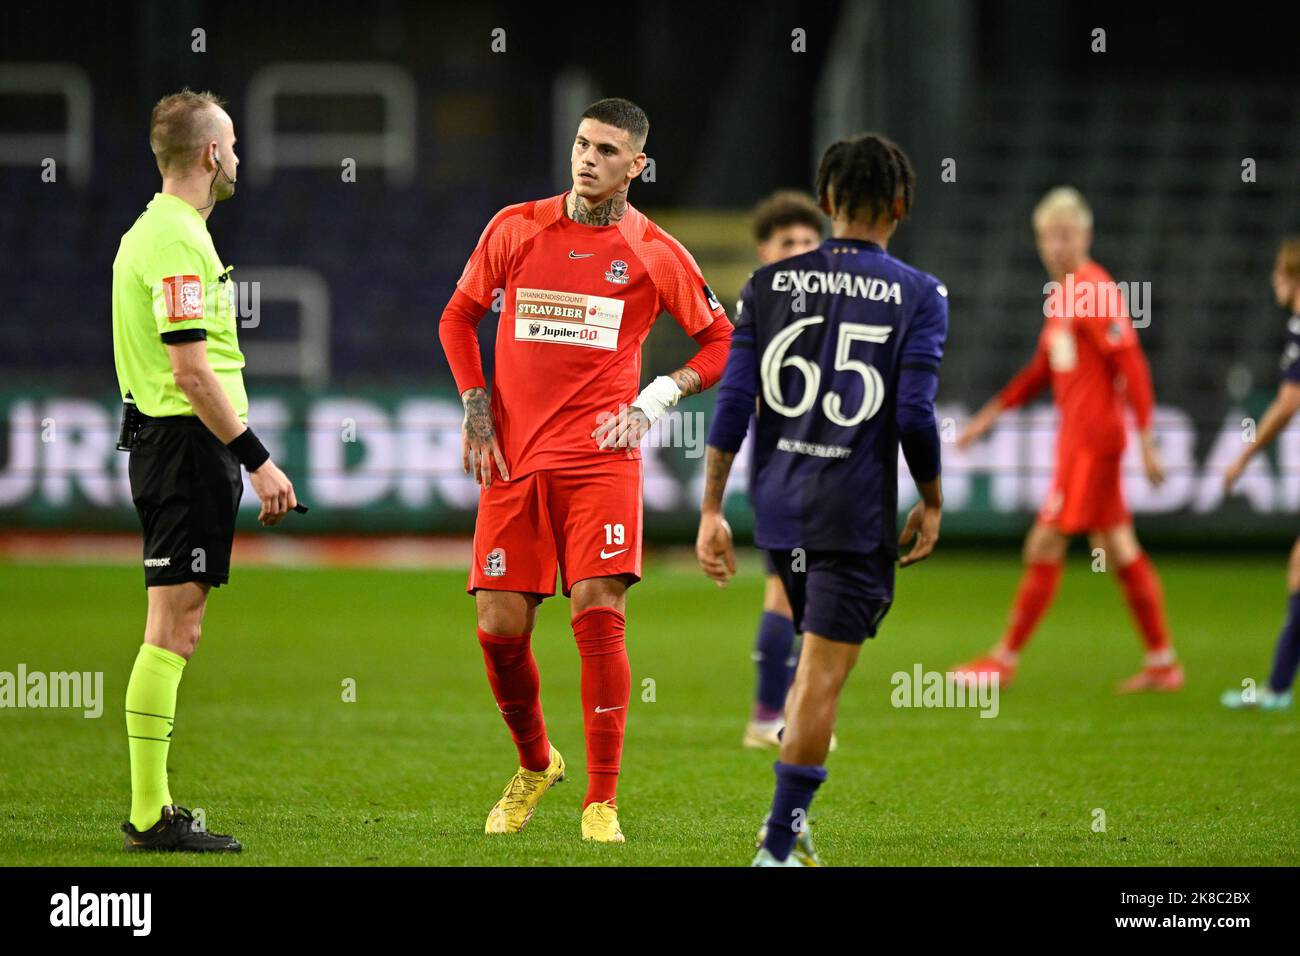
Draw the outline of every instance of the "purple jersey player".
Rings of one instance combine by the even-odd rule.
[[[881,135],[867,134],[833,144],[822,158],[816,182],[819,202],[832,221],[832,236],[815,250],[758,269],[744,288],[706,454],[706,484],[696,548],[702,570],[722,586],[736,570],[731,534],[721,510],[726,480],[757,403],[751,497],[756,515],[756,544],[770,553],[788,595],[796,629],[804,633],[800,663],[786,703],[786,723],[776,770],[776,791],[755,865],[817,865],[807,825],[808,806],[822,780],[840,691],[866,638],[874,636],[893,599],[894,567],[901,545],[912,542],[900,562],[904,567],[928,557],[938,537],[942,502],[939,445],[933,405],[947,327],[947,290],[936,279],[887,254],[885,247],[910,207],[915,179],[910,163],[899,147]],[[900,445],[921,497],[897,535],[897,460]]]
[[[1300,407],[1300,236],[1285,241],[1280,249],[1271,278],[1277,304],[1291,312],[1287,327],[1287,341],[1281,360],[1282,381],[1275,398],[1261,419],[1253,442],[1248,444],[1225,473],[1225,491],[1230,492],[1254,455],[1268,446],[1285,428]],[[1288,613],[1275,650],[1272,668],[1266,687],[1256,689],[1252,686],[1226,690],[1221,699],[1223,705],[1232,709],[1287,710],[1292,703],[1292,688],[1300,662],[1300,539],[1296,540],[1290,555],[1287,579],[1289,594]]]

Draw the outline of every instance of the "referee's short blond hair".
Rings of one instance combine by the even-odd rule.
[[[1033,223],[1036,229],[1051,219],[1061,215],[1074,215],[1083,227],[1090,230],[1093,225],[1093,215],[1091,209],[1080,192],[1072,186],[1060,186],[1050,190],[1035,207],[1033,213]]]
[[[155,106],[151,115],[150,144],[161,173],[182,172],[196,159],[203,146],[214,139],[218,128],[216,111],[225,108],[225,100],[210,92],[196,92],[184,87],[180,92],[163,97]]]

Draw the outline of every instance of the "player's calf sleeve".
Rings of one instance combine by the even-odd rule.
[[[1018,653],[1031,637],[1038,623],[1054,598],[1060,581],[1064,565],[1064,561],[1030,562],[1023,576],[1015,599],[1009,624],[1001,643],[1001,648],[1011,653]]]
[[[140,832],[159,822],[161,807],[172,804],[167,775],[167,759],[174,719],[178,688],[186,661],[183,657],[158,646],[143,643],[138,653],[128,682],[125,700],[125,711],[131,771],[132,799],[130,822]]]
[[[1152,655],[1167,657],[1166,663],[1172,662],[1172,649],[1165,618],[1163,595],[1158,577],[1153,566],[1145,552],[1141,552],[1134,561],[1119,569],[1118,578],[1148,654],[1148,664],[1156,663],[1151,660]]]
[[[1278,641],[1269,680],[1269,688],[1276,693],[1284,693],[1290,689],[1295,680],[1297,669],[1300,664],[1300,592],[1290,594],[1287,619]]]
[[[786,764],[779,761],[774,764],[776,783],[772,806],[767,823],[767,831],[763,844],[776,859],[784,861],[789,855],[799,834],[807,823],[809,809],[816,791],[828,776],[824,766]]]
[[[573,617],[572,625],[581,661],[581,693],[588,768],[588,790],[583,804],[614,801],[630,696],[631,674],[625,643],[625,616],[610,607],[593,607]]]
[[[521,766],[532,771],[544,771],[550,763],[550,746],[546,733],[540,698],[540,676],[530,645],[531,635],[505,636],[492,634],[480,628],[476,632],[483,652],[489,684],[518,751]]]
[[[774,720],[781,717],[791,677],[789,664],[795,637],[791,618],[766,610],[761,617],[755,645],[754,657],[757,667],[757,681],[754,720]]]

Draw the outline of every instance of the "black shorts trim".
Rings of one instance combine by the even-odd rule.
[[[209,574],[203,574],[188,572],[176,575],[165,576],[151,576],[146,569],[146,588],[178,585],[191,582],[208,585],[215,588],[219,588],[229,582],[229,574],[219,577]]]

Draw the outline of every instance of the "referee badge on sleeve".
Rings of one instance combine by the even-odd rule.
[[[203,287],[201,278],[196,275],[179,275],[162,279],[162,285],[165,310],[169,321],[177,322],[203,318]]]

